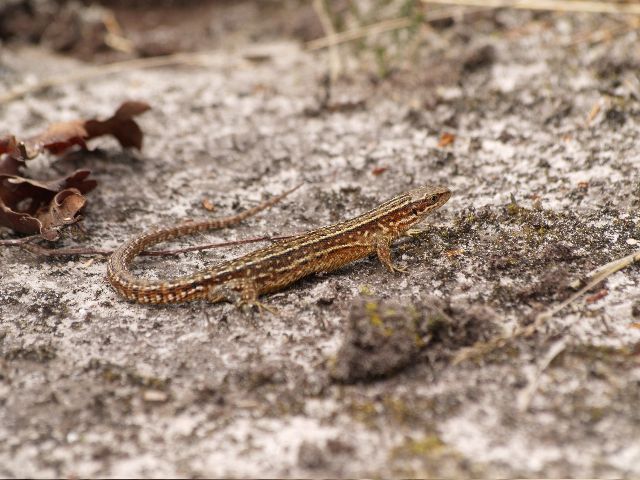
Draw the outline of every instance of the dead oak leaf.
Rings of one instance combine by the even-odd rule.
[[[0,174],[0,200],[7,206],[25,213],[34,214],[45,204],[51,201],[55,194],[67,188],[75,188],[81,193],[86,193],[95,188],[98,184],[95,180],[86,178],[91,174],[89,170],[84,169],[75,171],[69,176],[46,181],[40,181],[15,175],[10,175]]]
[[[7,207],[0,199],[0,224],[10,228],[17,232],[35,234],[40,232],[40,222],[30,214],[17,212]]]
[[[113,135],[123,147],[142,148],[143,132],[133,118],[151,108],[147,103],[136,101],[129,101],[122,104],[111,117],[105,120],[93,119],[54,123],[41,133],[22,141],[11,135],[0,136],[0,225],[8,227],[18,232],[28,234],[39,234],[47,240],[57,240],[59,228],[79,220],[78,213],[86,201],[84,194],[96,187],[97,181],[88,178],[90,170],[77,170],[68,176],[53,180],[43,181],[26,178],[19,174],[21,166],[44,151],[59,155],[75,145],[86,149],[86,140],[105,135]]]
[[[456,138],[454,134],[447,132],[445,132],[441,134],[438,144],[438,147],[443,148],[450,145],[454,143]]]
[[[66,122],[53,123],[42,133],[23,142],[26,157],[24,160],[31,159],[35,157],[45,149],[53,154],[58,155],[63,153],[72,146],[77,145],[86,149],[85,139],[89,137],[84,126],[84,122],[80,120]]]
[[[5,154],[11,157],[15,157],[21,155],[19,148],[19,143],[14,135],[6,135],[0,138],[0,155]]]
[[[133,147],[141,150],[143,141],[143,134],[138,124],[132,118],[143,113],[150,109],[149,105],[143,102],[135,101],[130,101],[122,104],[111,118],[103,121],[97,120],[90,120],[84,123],[84,127],[87,133],[87,138],[93,138],[98,136],[110,134],[116,138],[123,148]]]
[[[34,158],[45,150],[58,156],[75,145],[86,148],[86,141],[99,136],[108,135],[114,136],[122,147],[133,147],[141,150],[143,139],[143,132],[133,118],[150,109],[149,105],[143,102],[135,101],[129,101],[123,103],[110,118],[103,120],[95,119],[60,122],[51,124],[44,132],[22,141],[17,140],[15,136],[9,135],[0,138],[0,154],[5,154],[22,162]]]
[[[77,170],[67,177],[46,181],[39,181],[14,175],[0,174],[0,224],[8,227],[18,232],[28,234],[41,234],[45,239],[54,240],[58,237],[57,231],[59,227],[75,222],[77,213],[84,205],[85,201],[83,194],[93,189],[98,184],[95,180],[86,178],[90,175],[90,170]],[[73,197],[68,192],[74,192]]]
[[[23,165],[22,162],[13,157],[8,155],[4,155],[4,156],[0,154],[0,174],[7,175],[16,175],[19,171],[19,167]]]
[[[77,222],[80,218],[76,215],[82,209],[86,202],[85,198],[77,189],[72,188],[61,191],[55,195],[50,203],[48,209],[41,210],[37,215],[37,219],[40,223],[40,235],[47,240],[55,240],[59,237],[58,228]]]
[[[43,209],[35,216],[28,213],[21,212],[17,212],[9,208],[0,200],[0,222],[12,228],[16,231],[33,234],[38,232],[44,239],[53,241],[59,238],[59,228],[79,221],[77,214],[84,205],[86,201],[85,197],[76,189],[66,189],[56,194],[51,201],[47,208]]]

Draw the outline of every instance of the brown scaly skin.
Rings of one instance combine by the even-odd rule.
[[[295,189],[286,192],[240,214],[228,217],[187,223],[172,227],[157,229],[134,238],[121,246],[109,259],[107,275],[112,286],[127,299],[143,303],[173,303],[204,299],[213,302],[228,300],[241,304],[262,306],[257,300],[258,296],[281,289],[310,274],[330,271],[375,252],[382,263],[391,271],[400,271],[391,261],[390,243],[447,201],[452,193],[444,186],[423,186],[398,195],[374,209],[350,220],[314,230],[273,244],[240,257],[190,275],[166,280],[149,280],[135,276],[128,270],[135,257],[151,246],[169,240],[207,230],[224,228],[237,223],[273,205]]]

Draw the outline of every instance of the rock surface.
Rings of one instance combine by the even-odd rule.
[[[601,294],[581,299],[552,318],[537,336],[518,340],[477,359],[455,364],[451,361],[462,348],[524,324],[573,293],[572,283],[593,269],[639,248],[640,107],[638,33],[632,30],[605,41],[583,39],[595,28],[614,29],[617,19],[505,11],[426,34],[429,47],[383,82],[357,71],[332,87],[331,108],[320,105],[326,53],[310,53],[287,41],[208,53],[203,64],[150,70],[132,70],[62,85],[0,105],[0,131],[29,135],[56,121],[108,114],[126,98],[145,100],[154,108],[139,119],[146,136],[142,154],[121,150],[111,139],[98,140],[95,151],[76,153],[50,166],[45,158],[34,168],[43,174],[87,166],[100,183],[85,209],[86,236],[61,242],[111,248],[155,224],[172,224],[179,219],[236,212],[304,181],[304,186],[280,204],[222,236],[232,238],[298,232],[353,216],[412,186],[430,182],[449,185],[455,196],[427,222],[427,231],[395,246],[394,257],[409,273],[391,275],[372,257],[330,274],[308,278],[264,300],[279,313],[250,319],[229,305],[144,306],[125,302],[106,284],[104,260],[82,257],[43,259],[18,249],[0,248],[0,476],[471,476],[614,477],[640,475],[640,386],[640,272],[633,266],[609,277]],[[446,331],[381,378],[349,385],[331,378],[331,364],[346,337],[348,311],[366,295],[408,307],[435,298],[447,313]],[[4,48],[0,53],[0,90],[82,66],[39,49]],[[251,247],[140,261],[138,267],[151,277],[183,274],[246,251]],[[201,208],[205,197],[216,207],[213,214]],[[442,146],[442,133],[454,134],[453,142]]]

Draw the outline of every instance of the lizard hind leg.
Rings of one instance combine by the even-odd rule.
[[[255,307],[262,316],[263,311],[267,311],[277,316],[277,311],[258,300],[258,291],[254,281],[247,279],[234,279],[211,288],[208,292],[207,299],[212,302],[224,301],[228,301],[235,304],[243,313],[248,314]]]

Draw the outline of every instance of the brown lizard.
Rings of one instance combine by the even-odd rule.
[[[151,246],[169,240],[207,230],[224,228],[237,223],[273,205],[298,187],[272,198],[253,208],[232,216],[185,223],[177,226],[157,229],[131,239],[114,252],[108,262],[107,276],[113,287],[127,299],[143,303],[173,303],[204,299],[213,302],[228,300],[243,305],[265,307],[257,300],[259,295],[279,290],[310,274],[330,271],[375,252],[382,263],[391,271],[403,271],[392,264],[390,249],[391,242],[447,202],[451,195],[450,190],[442,186],[423,186],[406,192],[353,219],[307,232],[275,243],[269,246],[190,275],[164,280],[149,280],[133,275],[129,268],[135,257]]]

